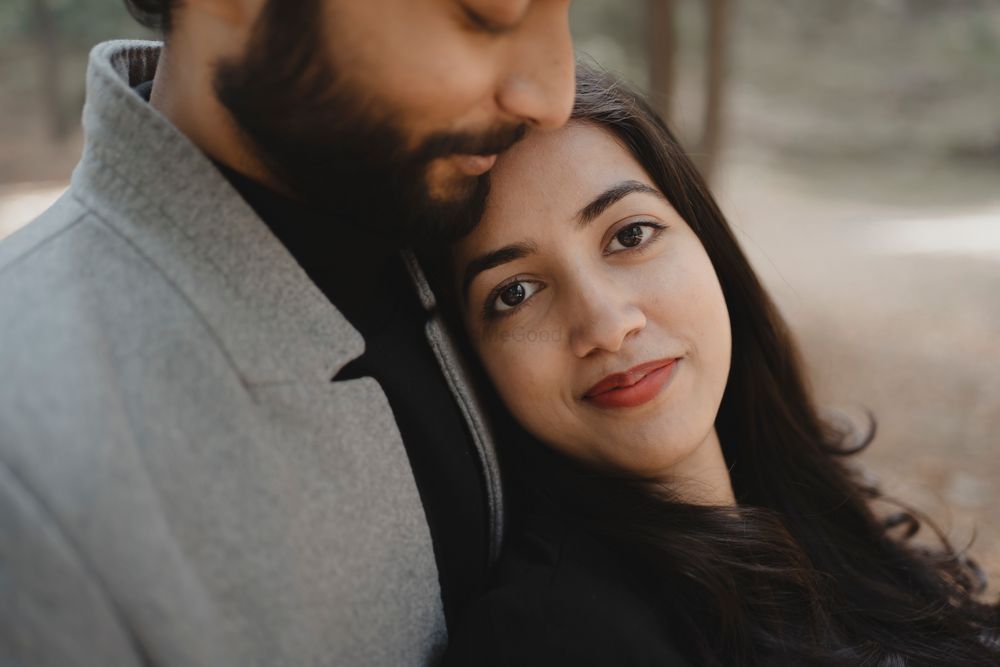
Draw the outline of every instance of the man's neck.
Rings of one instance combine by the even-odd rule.
[[[312,208],[305,203],[275,191],[226,165],[216,163],[221,172],[259,216],[275,231],[282,231],[278,235],[307,271],[313,271],[336,264],[338,274],[349,278],[360,294],[365,294],[365,286],[371,286],[379,279],[391,257],[399,250],[390,241],[390,237],[371,233],[374,226],[370,221],[356,223],[338,218],[335,211],[329,213]]]
[[[251,144],[215,93],[213,80],[216,64],[221,56],[216,52],[208,56],[195,44],[190,43],[198,37],[176,31],[161,51],[149,103],[162,114],[196,146],[214,161],[279,196],[287,198],[293,205],[307,206],[280,184],[257,156]],[[360,291],[377,279],[389,258],[398,252],[389,235],[372,234],[372,229],[379,229],[368,221],[352,222],[335,220],[335,211],[329,218],[326,234],[317,230],[317,242],[330,252],[330,260],[349,270]],[[365,223],[365,234],[356,228]]]
[[[210,60],[198,50],[186,48],[187,34],[171,35],[171,41],[161,51],[149,104],[162,114],[195,145],[212,159],[277,192],[289,195],[256,155],[251,143],[244,135],[231,115],[218,99],[213,82],[216,59]]]

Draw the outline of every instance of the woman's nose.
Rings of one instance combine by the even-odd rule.
[[[600,291],[593,286],[570,307],[574,322],[569,331],[569,341],[573,352],[577,357],[582,358],[604,351],[613,353],[619,351],[627,338],[645,327],[646,319],[644,312],[636,303],[611,289]]]

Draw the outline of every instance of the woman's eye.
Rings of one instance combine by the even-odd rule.
[[[609,254],[635,248],[646,244],[662,231],[663,226],[652,222],[636,222],[625,226],[614,235],[608,245],[605,252]]]
[[[500,312],[512,310],[524,302],[539,290],[539,283],[531,281],[516,281],[505,286],[498,292],[493,301],[493,311]]]

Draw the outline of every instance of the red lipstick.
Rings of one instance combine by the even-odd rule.
[[[679,358],[670,358],[653,361],[638,365],[624,372],[609,375],[590,388],[584,395],[584,399],[600,407],[615,408],[634,407],[652,400],[672,378]]]

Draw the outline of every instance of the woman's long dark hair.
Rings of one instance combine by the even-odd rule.
[[[638,567],[629,568],[669,618],[672,637],[696,665],[1000,665],[1000,644],[997,640],[998,606],[977,600],[984,584],[977,568],[925,519],[938,536],[937,548],[922,547],[908,540],[920,525],[916,512],[904,510],[880,520],[870,506],[882,494],[845,462],[845,456],[865,447],[874,435],[874,420],[862,438],[848,425],[821,418],[807,387],[797,349],[782,318],[755,275],[708,189],[675,137],[643,98],[616,78],[589,65],[580,64],[572,119],[608,130],[631,153],[701,241],[721,283],[732,326],[732,364],[716,425],[738,502],[738,508],[696,506],[671,499],[669,489],[651,489],[648,481],[624,479],[585,469],[537,442],[517,427],[500,444],[508,481],[553,499],[569,517]]]

